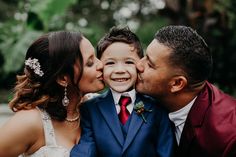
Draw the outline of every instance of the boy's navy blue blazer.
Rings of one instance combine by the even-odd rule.
[[[137,94],[135,103],[142,101],[145,105],[145,109],[153,110],[150,112],[145,112],[144,115],[147,121],[147,123],[144,122],[141,116],[137,114],[134,110],[129,118],[131,118],[127,134],[126,139],[124,138],[121,127],[121,124],[118,117],[114,102],[111,91],[109,91],[93,99],[89,100],[82,105],[80,110],[82,131],[80,142],[72,148],[70,156],[73,157],[124,157],[168,157],[172,156],[173,150],[174,139],[174,135],[171,130],[171,126],[168,117],[167,113],[162,108],[157,106],[153,100],[149,97]]]

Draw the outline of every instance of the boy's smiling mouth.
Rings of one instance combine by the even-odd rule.
[[[129,80],[129,78],[116,78],[111,80],[114,80],[112,81],[120,82],[124,82]]]

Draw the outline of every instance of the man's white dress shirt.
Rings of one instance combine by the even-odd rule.
[[[189,104],[179,110],[178,110],[174,112],[170,112],[169,115],[170,120],[175,124],[175,134],[178,145],[179,145],[180,139],[185,123],[187,116],[189,112],[197,97],[195,97]]]

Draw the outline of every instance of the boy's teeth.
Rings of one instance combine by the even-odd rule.
[[[122,82],[128,80],[126,79],[123,78],[119,79],[115,79],[115,81]]]

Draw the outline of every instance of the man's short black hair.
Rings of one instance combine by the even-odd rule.
[[[155,39],[160,43],[172,49],[172,52],[169,58],[170,63],[173,67],[177,67],[184,71],[190,84],[193,84],[201,82],[209,78],[210,73],[211,74],[213,62],[212,60],[212,56],[210,50],[208,46],[202,37],[195,31],[192,28],[184,26],[166,26],[159,30],[155,35]]]

